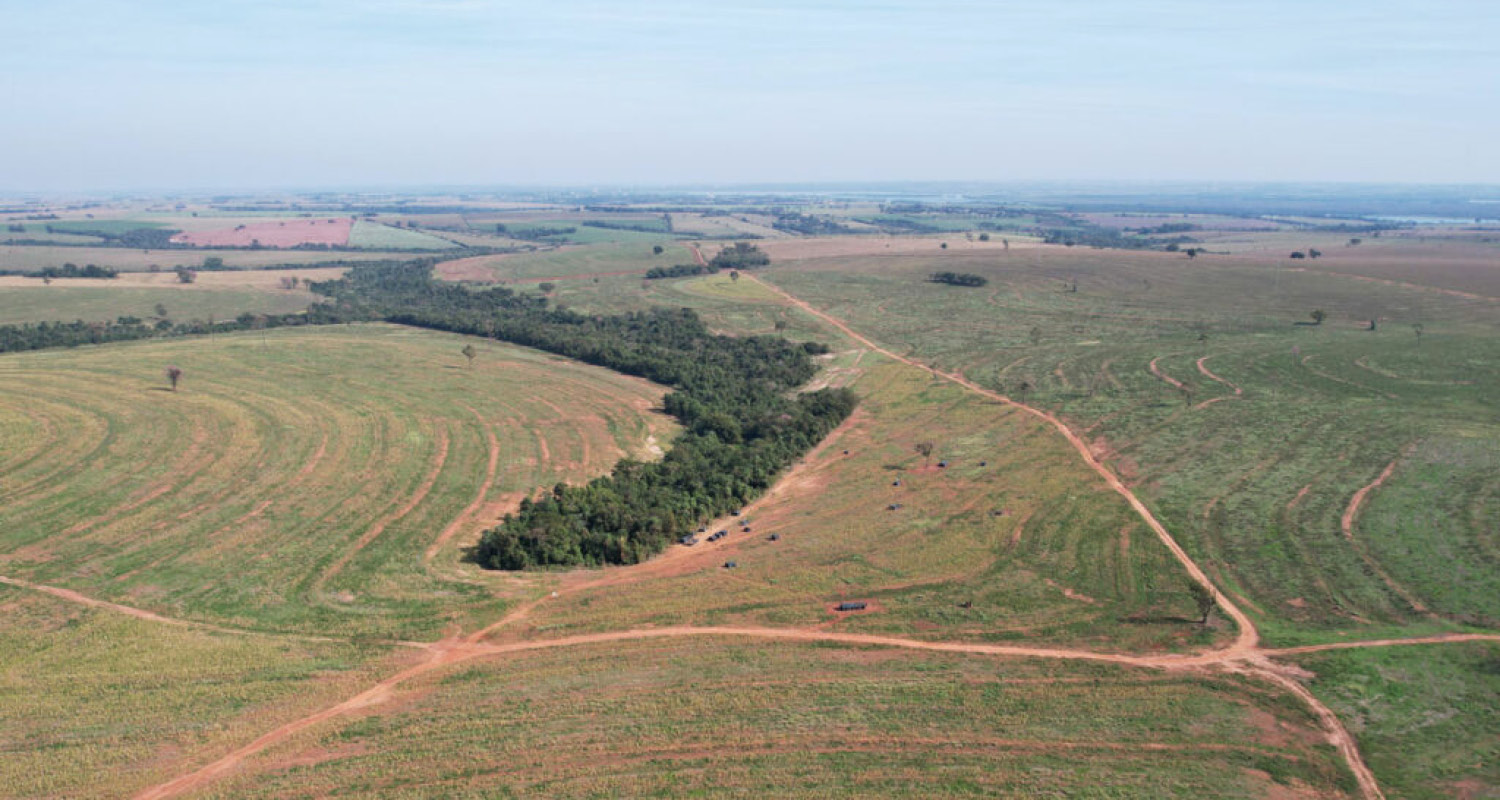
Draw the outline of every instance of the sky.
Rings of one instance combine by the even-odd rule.
[[[1493,0],[1083,0],[788,2],[777,0],[586,2],[580,0],[0,0],[0,191],[288,189],[470,185],[646,186],[840,181],[1199,180],[1500,183],[1500,3]]]

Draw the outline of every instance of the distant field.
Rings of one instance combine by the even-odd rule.
[[[652,267],[694,263],[691,251],[681,244],[665,243],[662,255],[654,255],[651,245],[598,245],[583,247],[566,247],[548,251],[477,257],[444,262],[438,265],[435,273],[442,279],[495,282],[544,281],[550,279],[573,279],[586,277],[618,275],[624,273],[643,274]]]
[[[229,320],[242,313],[279,314],[301,311],[318,298],[306,292],[272,293],[246,289],[229,289],[213,291],[193,291],[170,288],[135,288],[71,287],[57,283],[51,286],[19,289],[0,286],[0,324],[53,321],[112,321],[125,315],[149,319],[155,318],[157,304],[167,307],[169,317],[175,321],[204,320]]]
[[[178,266],[193,268],[200,267],[207,257],[220,257],[228,267],[250,269],[290,264],[310,264],[339,260],[407,259],[411,257],[409,253],[382,251],[343,252],[283,250],[230,250],[192,249],[146,250],[122,248],[29,246],[0,245],[0,269],[30,271],[72,263],[79,265],[94,264],[124,271],[145,272],[154,267],[169,272]]]
[[[1306,714],[1257,687],[1215,677],[1174,676],[1097,667],[793,644],[770,647],[723,637],[684,641],[626,642],[506,656],[451,668],[400,689],[387,712],[309,732],[254,758],[240,775],[216,788],[232,797],[326,796],[357,789],[370,794],[467,798],[512,797],[1020,797],[1199,798],[1344,797],[1343,774]]]
[[[408,229],[400,229],[367,220],[359,220],[354,224],[353,229],[348,238],[348,244],[352,247],[376,250],[385,249],[397,250],[408,249],[450,249],[457,246],[452,242],[434,235]]]
[[[436,637],[448,624],[492,616],[506,604],[486,586],[458,577],[458,548],[492,520],[513,492],[603,473],[626,453],[649,458],[649,435],[669,436],[666,418],[648,413],[662,391],[641,381],[494,343],[385,325],[296,329],[4,355],[0,368],[0,574],[59,585],[171,615],[250,628],[391,637]],[[181,391],[167,393],[161,371],[172,363],[186,372]],[[456,524],[446,550],[423,557],[447,526]],[[479,352],[471,369],[459,351],[471,342]]]
[[[350,217],[327,217],[326,218],[285,220],[270,222],[256,222],[212,230],[183,232],[173,237],[172,242],[204,247],[239,247],[260,246],[274,248],[288,248],[303,244],[320,244],[343,246],[349,244],[351,228],[356,225]]]

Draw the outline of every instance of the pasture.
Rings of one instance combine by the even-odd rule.
[[[0,270],[23,271],[36,271],[49,267],[61,267],[64,263],[93,264],[126,272],[171,271],[180,266],[191,269],[200,267],[209,257],[221,257],[228,268],[252,269],[294,265],[310,265],[343,259],[352,260],[406,259],[410,254],[390,251],[373,251],[356,253],[309,250],[284,250],[182,249],[148,250],[107,247],[38,246],[0,245]]]
[[[1297,664],[1315,673],[1310,688],[1345,719],[1390,796],[1421,800],[1445,798],[1482,798],[1500,795],[1500,645],[1479,642],[1438,647],[1396,647],[1316,653],[1296,657]]]
[[[384,638],[432,638],[449,625],[492,616],[509,601],[459,574],[459,548],[497,517],[518,492],[602,473],[626,453],[649,459],[655,435],[664,445],[671,436],[667,418],[650,413],[662,390],[637,380],[492,342],[472,341],[478,353],[471,368],[459,351],[470,339],[366,324],[344,328],[297,329],[7,355],[0,363],[1,575],[65,587],[164,614],[241,628]],[[185,371],[179,391],[168,391],[162,371],[170,363]]]
[[[1172,798],[1342,797],[1344,774],[1306,714],[1255,685],[1222,678],[1175,676],[1098,667],[794,644],[769,647],[729,638],[603,644],[522,654],[436,671],[400,689],[385,712],[298,734],[242,765],[240,775],[218,787],[227,797],[315,796],[344,791],[381,795],[462,797],[890,797],[1094,796]]]
[[[922,258],[805,260],[769,271],[767,278],[896,349],[1056,411],[1095,441],[1095,448],[1151,500],[1193,553],[1251,608],[1271,640],[1293,643],[1397,629],[1420,631],[1496,623],[1493,523],[1493,442],[1500,441],[1491,400],[1500,388],[1500,354],[1494,347],[1494,308],[1488,301],[1252,263],[1045,247],[991,258],[959,253]],[[990,287],[967,289],[929,284],[923,278],[939,267],[989,276]],[[1344,530],[1342,520],[1355,494],[1397,460],[1393,477]],[[1437,501],[1443,509],[1467,509],[1434,526],[1423,508]],[[1326,323],[1298,325],[1316,308],[1327,309]],[[1420,477],[1425,483],[1401,501],[1400,485]],[[1363,330],[1372,315],[1380,320],[1377,331]]]
[[[442,250],[451,249],[456,246],[453,242],[435,235],[409,229],[404,229],[362,219],[355,222],[352,230],[349,234],[347,242],[351,247],[374,250]]]

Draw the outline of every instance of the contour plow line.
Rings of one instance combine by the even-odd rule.
[[[420,649],[430,649],[431,645],[427,643],[391,640],[347,639],[336,637],[231,627],[192,620],[164,616],[148,610],[97,599],[72,590],[0,575],[1,584],[49,595],[68,602],[126,615],[140,620],[209,632],[238,635],[267,637],[293,641],[342,643],[356,641],[366,644],[382,644]]]
[[[1412,445],[1407,447],[1401,456],[1390,462],[1372,482],[1360,488],[1352,497],[1341,518],[1341,529],[1344,536],[1356,550],[1367,565],[1387,586],[1390,590],[1408,604],[1415,612],[1434,616],[1424,603],[1407,589],[1398,583],[1354,537],[1354,524],[1359,511],[1370,492],[1382,485],[1393,473],[1402,458],[1409,456],[1416,446]]]

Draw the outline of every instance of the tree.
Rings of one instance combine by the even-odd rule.
[[[179,282],[183,284],[190,284],[194,282],[196,278],[196,273],[192,270],[181,267],[176,268],[176,274]]]
[[[1300,251],[1295,251],[1290,254],[1290,259],[1303,259],[1306,257],[1304,253]]]
[[[1190,579],[1187,588],[1194,601],[1200,616],[1199,624],[1207,624],[1210,615],[1217,603],[1217,594],[1211,587]]]
[[[1348,242],[1348,246],[1352,247],[1357,246],[1362,243],[1362,238],[1351,238]]]
[[[1424,330],[1422,323],[1414,323],[1412,328],[1419,347]]]
[[[980,233],[978,239],[982,242],[987,242],[991,240],[990,233]]]
[[[1311,312],[1310,316],[1312,319],[1314,325],[1321,325],[1326,317],[1326,312],[1321,309],[1316,309]]]
[[[467,344],[462,348],[461,352],[466,358],[468,362],[468,367],[472,370],[472,365],[477,353],[472,344]]]
[[[1028,395],[1032,388],[1032,384],[1028,381],[1024,380],[1019,383],[1017,388],[1023,404],[1025,403]]]
[[[157,317],[165,319],[168,315],[167,308],[161,303],[157,303],[154,310]]]
[[[169,365],[165,370],[165,374],[170,384],[172,392],[176,391],[180,380],[183,374],[183,370],[175,365]]]
[[[652,250],[654,255],[660,255],[664,253],[664,247],[658,244],[653,246]]]
[[[1308,252],[1308,257],[1312,259],[1316,259],[1322,256],[1321,251],[1315,248],[1310,248]]]
[[[556,284],[549,282],[543,282],[538,285],[539,290],[545,294],[551,294],[556,288]]]
[[[1004,238],[1002,241],[1003,249],[1008,252],[1010,244],[1008,238]]]
[[[948,249],[948,243],[943,241],[940,245],[940,249],[944,250]]]
[[[915,444],[913,448],[915,452],[924,457],[924,470],[930,463],[930,457],[934,447],[933,443],[929,442],[920,442]]]
[[[1042,341],[1043,337],[1043,333],[1040,327],[1033,327],[1029,333],[1029,340],[1032,345],[1039,345]]]
[[[216,256],[213,256],[204,258],[202,269],[211,271],[224,269],[224,258]]]
[[[739,279],[740,275],[738,270],[732,270],[730,273],[730,277],[732,281],[737,282]]]
[[[1189,259],[1195,259],[1199,252],[1199,248],[1188,248],[1184,251]]]

